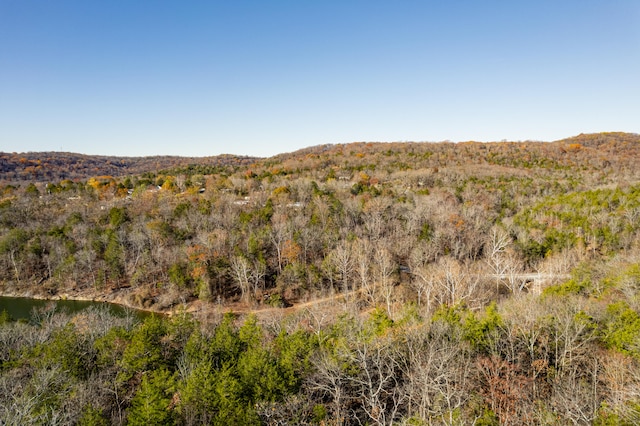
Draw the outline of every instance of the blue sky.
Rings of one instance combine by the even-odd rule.
[[[439,141],[554,140],[582,133],[605,131],[640,132],[640,0],[510,0],[336,1],[330,0],[262,1],[0,0],[0,152],[61,151],[124,156],[155,155],[207,156],[224,153],[267,156],[318,144],[360,141]]]

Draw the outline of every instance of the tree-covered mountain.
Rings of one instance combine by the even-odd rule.
[[[84,180],[96,176],[113,176],[118,177],[185,166],[216,167],[236,167],[253,163],[257,158],[228,155],[195,158],[171,156],[127,157],[101,156],[59,152],[0,153],[0,182],[19,182],[23,181],[36,182],[58,181],[68,179],[75,180],[79,179]]]
[[[17,422],[50,423],[55,415],[62,422],[221,424],[636,424],[640,416],[640,135],[620,133],[587,134],[554,142],[362,143],[318,146],[269,158],[215,163],[191,159],[129,173],[96,174],[74,179],[7,181],[0,188],[0,290],[5,294],[95,298],[163,312],[188,311],[171,319],[132,324],[93,313],[78,317],[42,313],[31,326],[6,320],[0,329],[4,350],[0,355],[0,398],[14,400],[0,414]],[[55,383],[64,399],[45,393]]]

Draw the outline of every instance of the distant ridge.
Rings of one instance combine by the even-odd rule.
[[[0,181],[45,181],[86,179],[93,176],[108,176],[119,177],[194,165],[225,167],[231,167],[246,166],[260,159],[256,157],[239,156],[226,154],[217,156],[203,157],[157,156],[133,157],[105,156],[60,152],[28,152],[26,153],[0,153]]]
[[[97,176],[110,176],[117,177],[170,170],[174,172],[192,167],[210,167],[235,168],[250,167],[260,164],[264,167],[281,162],[295,170],[301,162],[312,168],[339,167],[345,161],[338,158],[344,154],[353,153],[363,156],[385,152],[416,152],[439,154],[427,160],[423,154],[421,162],[413,156],[412,168],[440,166],[452,162],[459,164],[495,164],[519,167],[524,164],[541,165],[553,160],[556,165],[587,164],[591,166],[597,163],[612,167],[621,166],[628,167],[629,159],[640,157],[640,133],[603,132],[601,133],[582,134],[552,142],[533,141],[511,142],[506,141],[494,142],[356,142],[340,144],[326,144],[308,147],[267,158],[231,155],[229,154],[205,157],[158,156],[130,157],[87,155],[74,153],[54,152],[0,153],[0,182],[23,182],[27,181],[44,182],[58,181],[66,179],[81,180]]]
[[[581,134],[573,137],[560,140],[555,142],[562,144],[574,144],[578,143],[585,147],[598,148],[603,148],[610,147],[614,145],[624,145],[631,146],[640,143],[640,134],[635,133],[615,132],[604,132],[600,133]]]
[[[594,133],[582,134],[554,141],[541,141],[535,140],[513,141],[505,141],[507,140],[483,142],[471,140],[454,142],[450,141],[423,141],[387,142],[361,141],[348,143],[332,144],[323,144],[302,148],[291,152],[278,154],[273,157],[280,159],[313,154],[317,155],[347,147],[377,146],[382,147],[414,146],[419,144],[438,145],[453,145],[474,143],[489,144],[522,144],[526,145],[537,144],[554,144],[561,145],[580,144],[585,147],[598,148],[623,144],[636,144],[640,143],[640,134],[636,133],[622,132],[602,132],[600,133]]]

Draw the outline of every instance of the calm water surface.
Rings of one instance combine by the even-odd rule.
[[[40,309],[52,305],[58,310],[72,314],[77,313],[92,306],[99,307],[105,307],[113,314],[119,316],[126,316],[127,312],[132,313],[140,318],[150,315],[148,312],[130,309],[119,305],[103,302],[82,301],[68,300],[45,300],[17,297],[0,297],[0,313],[5,309],[14,320],[23,319],[30,319],[34,309]]]

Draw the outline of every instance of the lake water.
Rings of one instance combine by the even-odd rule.
[[[150,314],[148,312],[131,309],[119,305],[103,302],[82,301],[70,300],[45,300],[16,297],[0,297],[0,312],[6,310],[13,320],[26,319],[30,319],[34,309],[39,309],[54,304],[58,310],[72,314],[77,313],[92,306],[105,307],[113,314],[119,316],[125,316],[128,311],[141,319]]]

